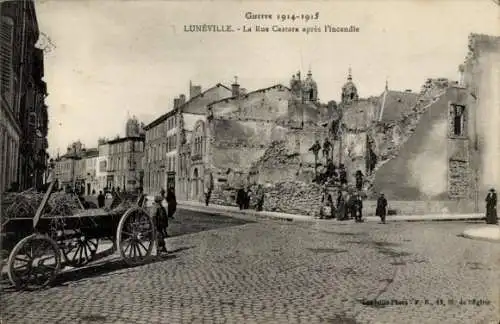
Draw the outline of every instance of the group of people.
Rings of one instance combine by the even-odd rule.
[[[245,188],[240,188],[237,192],[236,198],[236,202],[240,210],[249,209],[251,202],[252,198],[256,198],[255,207],[256,211],[262,211],[263,209],[264,200],[265,194],[262,185],[258,185],[256,192],[254,197],[251,189],[247,187]]]
[[[334,203],[332,196],[327,192],[326,187],[323,189],[322,202],[321,200],[322,206],[320,210],[320,219],[329,218],[336,218],[339,220],[346,220],[353,219],[357,222],[363,222],[363,200],[359,192],[351,194],[347,194],[341,190],[338,191],[336,202]],[[387,200],[382,192],[377,200],[376,215],[381,218],[382,223],[385,223],[387,212]]]

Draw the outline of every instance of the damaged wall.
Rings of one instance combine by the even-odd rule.
[[[454,100],[454,92],[448,90],[423,110],[422,116],[415,116],[412,123],[408,121],[402,133],[404,138],[400,148],[394,147],[390,155],[395,156],[380,167],[375,176],[373,191],[378,192],[383,191],[390,200],[422,200],[442,198],[447,195],[447,179],[448,159],[447,155],[448,135],[448,114],[449,102]],[[416,126],[412,125],[415,121],[419,123]]]

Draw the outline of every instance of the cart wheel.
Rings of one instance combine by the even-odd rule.
[[[91,238],[87,237],[83,232],[77,231],[69,242],[64,242],[62,250],[67,265],[74,267],[81,267],[86,265],[94,259],[97,252],[98,244],[98,238]]]
[[[39,234],[33,234],[19,241],[10,254],[8,262],[8,276],[12,284],[19,289],[38,289],[43,288],[50,284],[56,277],[60,269],[61,264],[60,259],[60,251],[56,242],[47,236]]]
[[[117,231],[117,248],[121,256],[126,263],[131,266],[137,265],[143,263],[149,259],[151,255],[154,246],[156,234],[154,225],[152,220],[148,213],[143,208],[133,207],[126,211],[120,220]]]

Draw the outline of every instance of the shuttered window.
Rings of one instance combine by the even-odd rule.
[[[13,87],[13,66],[12,62],[13,42],[14,27],[13,20],[7,17],[1,17],[0,32],[0,65],[1,69],[0,82],[0,92],[2,96],[7,102],[12,110],[14,106],[13,103],[14,95]]]

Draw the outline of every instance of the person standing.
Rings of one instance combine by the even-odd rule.
[[[351,193],[350,192],[347,202],[348,218],[351,219],[355,219],[356,221],[357,203],[357,199],[355,194]]]
[[[355,175],[356,181],[356,189],[359,191],[361,191],[363,187],[363,180],[364,176],[362,172],[363,171],[357,170]]]
[[[339,190],[338,196],[337,199],[337,215],[338,220],[346,220],[347,218],[347,213],[345,199],[343,194],[342,191]]]
[[[265,196],[264,192],[263,187],[260,183],[258,186],[257,193],[257,202],[256,211],[262,211],[263,209],[264,200]]]
[[[486,202],[486,223],[489,224],[496,224],[498,223],[497,212],[497,195],[495,191],[496,190],[492,188],[488,194],[485,200]]]
[[[354,205],[355,211],[355,218],[356,222],[362,222],[362,216],[363,202],[360,194],[358,193],[355,197]]]
[[[382,192],[377,200],[376,212],[376,216],[378,216],[380,217],[383,224],[387,223],[385,222],[387,211],[387,201],[383,193]]]
[[[347,179],[347,172],[344,165],[342,164],[340,164],[339,173],[339,178],[341,186],[347,186],[348,182]]]
[[[243,188],[241,188],[237,191],[237,195],[236,202],[239,207],[240,210],[242,210],[244,206],[245,202],[245,192]]]
[[[168,218],[167,213],[162,205],[164,198],[161,196],[156,196],[154,200],[155,202],[155,211],[153,220],[157,233],[157,253],[168,253],[165,242],[166,234],[166,230],[168,226]]]
[[[174,219],[173,215],[175,214],[177,205],[175,193],[173,188],[169,188],[167,192],[166,199],[168,205],[167,206],[167,214],[168,218]]]
[[[106,200],[105,196],[102,191],[100,191],[97,198],[98,204],[98,208],[104,208],[105,206],[105,200]]]
[[[212,191],[213,191],[214,185],[213,177],[211,173],[209,173],[208,178],[205,184],[205,193],[204,191],[205,197],[205,205],[208,206],[209,204]]]

